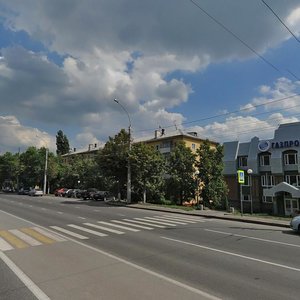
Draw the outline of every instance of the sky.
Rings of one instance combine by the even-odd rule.
[[[0,0],[0,153],[24,151],[30,146],[47,147],[55,151],[55,137],[58,130],[62,130],[69,140],[71,148],[87,148],[89,144],[104,145],[109,136],[114,136],[123,128],[128,128],[130,118],[133,139],[153,137],[155,129],[164,128],[169,133],[176,132],[176,129],[197,132],[199,137],[210,139],[221,143],[235,140],[248,141],[256,135],[261,139],[273,138],[273,133],[279,124],[300,121],[300,0],[154,0],[150,1],[140,0],[26,0]]]

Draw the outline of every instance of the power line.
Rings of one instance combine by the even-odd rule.
[[[266,7],[270,10],[279,21],[288,31],[295,39],[299,44],[300,42],[300,41],[297,37],[290,29],[283,21],[275,11],[271,8],[269,4],[268,4],[263,0],[261,0]]]
[[[277,67],[264,57],[260,54],[253,48],[247,43],[243,40],[236,34],[222,23],[210,14],[197,3],[193,0],[190,0],[190,2],[196,6],[199,9],[206,15],[221,27],[239,41],[246,47],[263,61],[275,70],[280,73],[282,72],[277,68]]]
[[[182,122],[181,125],[183,125],[195,123],[209,120],[214,119],[220,117],[228,116],[232,114],[238,113],[249,110],[249,108],[244,108],[242,109],[241,109],[224,113],[211,116],[203,118],[190,121],[186,122]],[[300,93],[299,93],[277,99],[265,103],[254,105],[250,108],[256,108],[276,103],[289,99],[299,96],[300,96]],[[148,129],[138,130],[134,132],[144,132],[156,130],[158,128],[150,128],[152,129]],[[175,126],[173,125],[166,125],[168,126],[163,126],[163,128],[169,128]]]

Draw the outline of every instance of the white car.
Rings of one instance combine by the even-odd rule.
[[[43,196],[43,191],[39,189],[31,189],[28,194],[30,196]]]
[[[300,232],[300,215],[295,216],[293,219],[292,219],[290,223],[290,227],[295,231]]]

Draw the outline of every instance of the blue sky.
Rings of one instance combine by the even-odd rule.
[[[0,152],[24,150],[30,145],[55,147],[55,133],[61,129],[68,137],[72,147],[82,148],[91,143],[103,144],[111,136],[128,126],[128,119],[121,107],[112,101],[116,97],[128,111],[132,121],[134,138],[154,136],[154,130],[161,126],[172,132],[176,127],[189,131],[197,131],[200,137],[212,139],[221,142],[239,139],[245,141],[256,135],[262,139],[271,137],[278,124],[298,121],[300,112],[300,97],[285,98],[300,93],[300,63],[299,56],[300,44],[263,4],[261,0],[249,1],[228,0],[224,2],[204,0],[193,1],[217,20],[217,24],[190,1],[153,1],[142,4],[138,0],[108,1],[78,0],[44,1],[32,0],[26,3],[15,0],[8,1],[0,0],[0,90],[1,94],[0,113]],[[268,2],[295,35],[300,36],[300,2],[295,0]],[[265,59],[276,67],[277,71],[251,51],[240,41],[219,25],[224,26]],[[227,112],[236,112],[213,118],[209,118]]]

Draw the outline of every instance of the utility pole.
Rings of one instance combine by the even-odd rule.
[[[130,159],[131,141],[131,122],[129,114],[123,105],[116,99],[113,101],[120,105],[127,115],[129,123],[128,130],[129,139],[128,144],[129,153],[128,154],[128,158],[127,175],[127,203],[130,204],[131,202],[131,168]]]

